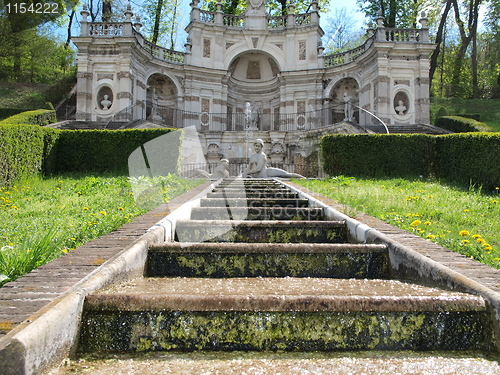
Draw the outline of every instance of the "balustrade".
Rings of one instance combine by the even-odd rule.
[[[89,36],[123,36],[123,23],[102,23],[92,22],[88,24]]]
[[[227,14],[223,16],[223,25],[233,27],[244,27],[244,17],[240,16],[230,15],[227,15]]]
[[[215,23],[215,12],[206,11],[204,10],[200,10],[200,22],[209,23]]]

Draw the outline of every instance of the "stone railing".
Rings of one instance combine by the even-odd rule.
[[[123,36],[123,31],[124,23],[113,23],[89,22],[88,25],[88,34],[91,36],[102,36],[106,37],[113,36]]]
[[[408,43],[417,42],[423,42],[422,38],[423,34],[422,31],[428,32],[427,30],[417,29],[396,29],[390,28],[392,29],[383,29],[383,33],[377,33],[377,41],[398,42],[404,42]],[[378,40],[381,35],[384,40]]]
[[[365,52],[373,42],[373,38],[369,38],[363,45],[347,51],[329,55],[325,55],[324,58],[325,67],[331,67],[343,65],[353,61]]]
[[[285,28],[287,24],[287,16],[277,16],[273,17],[268,17],[268,28]]]
[[[185,62],[185,53],[161,47],[152,43],[148,41],[144,40],[144,49],[148,52],[154,57],[161,60],[175,63],[179,63],[181,64]]]
[[[311,13],[306,13],[302,14],[299,14],[295,15],[295,25],[298,26],[307,25],[311,24]]]
[[[204,10],[200,10],[199,13],[199,21],[205,23],[215,23],[215,17],[216,13],[214,12]]]
[[[224,26],[235,27],[243,28],[245,24],[243,16],[238,16],[226,14],[224,14],[223,17],[223,24]]]

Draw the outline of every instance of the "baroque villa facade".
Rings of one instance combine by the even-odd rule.
[[[223,14],[220,2],[215,12],[202,11],[198,6],[199,0],[193,0],[184,53],[150,44],[140,33],[141,22],[127,9],[124,22],[87,22],[88,11],[82,10],[81,35],[73,40],[78,48],[77,121],[122,121],[140,126],[197,127],[206,158],[212,163],[223,157],[238,161],[248,157],[248,139],[261,138],[266,142],[266,152],[274,163],[297,163],[296,154],[306,158],[317,146],[319,136],[325,133],[363,131],[363,126],[382,121],[388,125],[429,124],[429,56],[436,45],[430,43],[424,14],[417,29],[387,29],[383,27],[383,17],[378,17],[376,26],[367,30],[368,38],[364,44],[352,50],[332,55],[325,55],[321,40],[323,32],[319,24],[318,4],[313,0],[308,13],[296,14],[292,2],[287,16],[271,17],[266,13],[263,0],[250,0],[246,12],[241,16]]]

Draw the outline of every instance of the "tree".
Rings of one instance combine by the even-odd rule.
[[[394,0],[375,0],[373,1],[357,0],[358,5],[368,18],[375,19],[380,13],[384,18],[384,26],[388,28],[415,28],[418,20],[419,12],[425,8],[425,0],[404,0],[400,1]]]
[[[475,98],[478,94],[477,87],[477,59],[475,47],[476,43],[476,38],[479,19],[479,6],[483,0],[466,0],[463,4],[459,4],[457,0],[451,0],[454,11],[456,24],[458,27],[460,35],[460,45],[452,69],[451,96],[455,97],[459,97],[462,95],[460,86],[461,82],[461,72],[463,68],[465,55],[470,44],[473,40],[472,57],[472,79]],[[466,21],[462,20],[461,5],[463,5]]]
[[[39,7],[44,7],[48,3],[38,0],[26,0],[26,2],[21,3],[15,0],[5,0],[4,5],[4,11],[0,15],[0,20],[3,24],[2,29],[4,33],[2,40],[9,39],[10,44],[14,47],[10,51],[13,58],[13,73],[15,78],[20,78],[21,72],[21,54],[20,49],[23,43],[22,33],[26,30],[32,29],[48,21],[55,21],[63,12],[65,8],[65,4],[63,0],[54,0],[52,9],[59,10],[56,12],[43,12],[37,13],[36,10]],[[22,3],[26,10],[25,12],[19,11]],[[31,9],[34,11],[29,11]]]
[[[178,25],[181,17],[178,0],[157,0],[154,2],[145,2],[143,5],[143,22],[144,26],[141,31],[146,38],[153,43],[166,46],[168,45],[171,50],[175,48],[179,29]]]
[[[265,3],[267,12],[272,16],[288,15],[288,7],[289,1],[285,0],[269,0]],[[233,14],[238,15],[243,13],[247,6],[247,0],[227,0],[222,2],[222,11],[226,14]],[[295,11],[297,13],[307,13],[310,9],[311,1],[305,0],[298,1],[294,1]],[[218,0],[205,0],[201,7],[211,11],[216,11],[216,5]],[[331,0],[318,0],[319,9],[327,9]]]
[[[352,11],[348,12],[347,8],[336,8],[333,14],[327,18],[327,26],[325,31],[324,40],[325,41],[324,45],[327,53],[333,53],[355,47],[360,44],[362,39],[365,35],[365,30],[360,29],[356,30],[356,22],[354,19]]]

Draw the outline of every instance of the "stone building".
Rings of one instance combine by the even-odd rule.
[[[249,153],[249,139],[262,138],[266,143],[266,152],[274,163],[304,162],[314,151],[322,134],[338,132],[362,132],[381,121],[387,126],[429,124],[429,56],[436,45],[429,42],[425,15],[420,20],[420,29],[388,29],[383,27],[383,17],[378,17],[376,26],[367,30],[368,38],[364,44],[352,50],[332,55],[325,55],[321,40],[323,32],[320,26],[317,1],[313,0],[308,13],[296,14],[291,2],[288,16],[272,17],[266,13],[263,0],[251,0],[244,14],[240,16],[223,14],[220,2],[215,13],[198,8],[199,0],[193,0],[184,53],[148,43],[140,33],[141,23],[128,8],[124,22],[87,22],[87,9],[82,10],[81,36],[73,38],[78,50],[77,121],[114,121],[137,127],[164,126],[180,128],[194,125],[199,132],[202,147],[209,163],[224,157],[236,163],[244,162]]]

